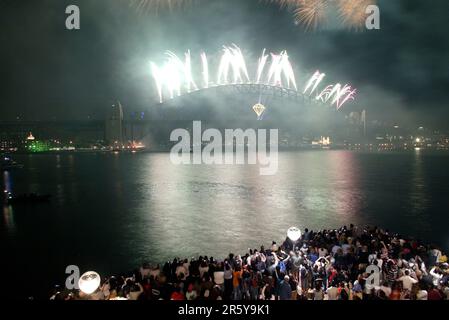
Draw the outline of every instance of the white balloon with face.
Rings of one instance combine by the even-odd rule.
[[[86,294],[91,294],[95,292],[98,288],[100,286],[101,280],[100,275],[94,271],[90,271],[85,273],[80,277],[78,284],[81,291]]]
[[[298,241],[301,237],[302,235],[301,231],[297,228],[295,227],[291,227],[287,232],[287,234],[288,238],[294,242]]]

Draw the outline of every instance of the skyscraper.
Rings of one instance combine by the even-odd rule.
[[[367,126],[367,114],[366,110],[363,110],[362,114],[361,115],[361,120],[363,127],[363,132],[364,136],[366,136]]]
[[[112,105],[111,111],[106,120],[105,133],[105,138],[106,142],[109,146],[116,147],[121,147],[124,141],[123,130],[123,108],[119,100],[116,104]]]

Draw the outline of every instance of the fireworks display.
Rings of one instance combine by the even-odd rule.
[[[223,84],[224,85],[230,83],[228,77],[231,70],[233,77],[232,84],[250,82],[248,72],[243,55],[241,51],[238,47],[234,45],[233,47],[223,47],[223,53],[219,67],[218,74],[217,85]]]
[[[366,8],[370,5],[375,5],[378,0],[258,0],[262,3],[275,3],[282,9],[286,9],[292,11],[295,23],[303,25],[306,30],[316,30],[325,27],[331,15],[336,15],[343,26],[349,29],[360,30],[363,28],[367,17]],[[170,11],[185,8],[199,1],[200,0],[126,0],[139,12],[143,12],[147,13],[151,12],[156,14],[162,11]]]
[[[294,70],[290,61],[287,51],[283,51],[279,54],[272,53],[268,55],[264,49],[258,61],[256,76],[251,80],[243,53],[237,45],[229,46],[224,46],[217,72],[216,83],[211,81],[210,65],[206,53],[201,53],[202,83],[199,87],[194,80],[190,50],[184,54],[184,59],[180,58],[171,51],[166,52],[166,61],[160,66],[151,61],[151,69],[160,102],[162,104],[167,95],[170,99],[202,89],[219,86],[238,84],[252,84],[265,85],[298,91]],[[350,100],[355,98],[356,90],[347,84],[343,86],[339,83],[326,86],[321,92],[319,89],[326,75],[317,70],[306,84],[302,94],[316,100],[335,106],[337,110]]]
[[[356,90],[351,88],[348,84],[342,87],[339,83],[335,85],[330,85],[325,88],[317,97],[316,95],[316,100],[320,100],[323,102],[328,102],[330,101],[332,105],[336,105],[338,111],[347,101],[351,99],[353,100],[355,97]]]
[[[309,95],[313,94],[326,75],[323,73],[318,72],[320,71],[316,71],[314,75],[311,77],[307,83],[304,91],[303,94],[307,94],[307,93],[310,89]]]
[[[367,17],[366,8],[370,5],[376,4],[376,0],[268,0],[271,2],[276,3],[279,7],[288,9],[292,11],[296,22],[304,26],[306,30],[315,30],[325,26],[331,15],[337,13],[339,19],[344,27],[358,30],[362,29],[365,23]]]

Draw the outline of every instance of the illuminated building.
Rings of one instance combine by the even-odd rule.
[[[113,104],[110,115],[107,117],[106,122],[105,129],[106,127],[105,137],[106,143],[110,146],[116,147],[117,148],[122,146],[124,137],[123,136],[123,108],[120,102],[117,102],[117,104]]]
[[[0,151],[16,151],[18,147],[18,144],[13,141],[5,140],[0,140]]]
[[[330,137],[321,137],[319,141],[312,141],[312,146],[317,147],[325,148],[329,148],[331,146],[331,142]]]
[[[30,132],[26,140],[29,141],[34,141],[35,139],[35,138],[31,132]]]
[[[27,144],[27,150],[30,152],[35,153],[46,152],[50,151],[50,146],[48,142],[34,140],[28,143]]]

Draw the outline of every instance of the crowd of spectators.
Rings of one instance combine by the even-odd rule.
[[[162,265],[151,265],[146,263],[129,275],[114,276],[104,279],[96,292],[87,296],[79,291],[62,290],[55,293],[50,299],[63,300],[78,299],[103,300],[281,300],[449,300],[449,267],[446,256],[439,248],[375,227],[358,227],[351,225],[340,229],[313,231],[305,229],[300,240],[294,243],[288,238],[282,243],[272,242],[271,247],[250,250],[243,255],[230,254],[225,258],[220,260],[206,256],[193,259],[175,259]]]

